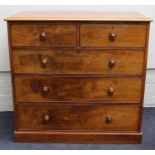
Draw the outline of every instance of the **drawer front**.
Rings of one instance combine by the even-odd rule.
[[[13,53],[13,60],[14,72],[17,73],[44,73],[48,74],[52,73],[77,74],[142,74],[143,72],[144,51],[142,50],[113,50],[91,51],[79,51],[79,52],[71,50],[36,50],[23,50],[19,49],[21,50],[14,50]]]
[[[11,27],[11,35],[12,45],[17,46],[53,46],[76,46],[76,26],[74,25],[61,25],[47,24],[49,25],[31,24],[13,24]]]
[[[37,105],[31,104],[23,104],[21,103],[16,106],[17,108],[17,113],[18,117],[17,118],[19,130],[83,130],[106,131],[138,131],[140,112],[140,108],[136,106],[90,106],[78,105],[74,106],[70,105],[56,105],[52,106],[42,103],[44,104],[40,104],[38,103]]]
[[[62,77],[40,76],[18,76],[16,77],[15,78],[15,83],[16,97],[17,101],[25,101],[29,102],[30,101],[34,102],[41,101],[66,101],[97,102],[123,102],[121,103],[130,102],[140,102],[142,82],[142,79],[138,78],[110,78],[88,77]]]
[[[145,45],[146,27],[146,25],[144,24],[138,24],[140,25],[132,24],[82,24],[80,30],[80,45],[83,46],[100,46],[121,47],[144,47]]]

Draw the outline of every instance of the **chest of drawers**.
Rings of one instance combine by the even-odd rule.
[[[139,14],[135,13],[97,13],[93,12],[83,13],[66,13],[48,13],[43,12],[33,13],[30,12],[26,13],[20,13],[14,16],[7,18],[9,39],[10,55],[14,105],[15,123],[14,140],[19,141],[54,142],[85,143],[140,143],[142,135],[141,130],[141,126],[143,102],[147,55],[148,37],[149,31],[150,19]]]

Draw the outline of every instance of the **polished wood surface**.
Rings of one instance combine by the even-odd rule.
[[[15,46],[47,46],[51,45],[56,46],[76,46],[76,29],[75,25],[70,25],[68,24],[62,25],[46,24],[48,25],[42,24],[44,25],[32,24],[22,24],[24,25],[18,24],[13,24],[11,27],[11,35],[12,45]]]
[[[144,47],[145,45],[146,28],[146,24],[139,24],[141,25],[133,24],[84,24],[80,26],[80,37],[81,35],[80,41],[80,45],[83,47],[92,46],[90,47],[98,46],[105,47],[103,46],[118,47],[140,47]],[[113,33],[115,37],[112,38],[111,36]]]
[[[52,13],[33,13],[21,13],[8,19],[8,29],[12,82],[15,120],[15,126],[14,137],[16,141],[53,142],[90,143],[140,143],[142,138],[141,127],[145,83],[147,59],[147,52],[148,44],[150,19],[138,14],[132,13],[89,13]]]
[[[15,77],[16,93],[16,97],[18,102],[23,101],[31,102],[44,101],[71,101],[92,102],[121,102],[119,103],[130,102],[139,103],[140,101],[142,84],[142,80],[139,78],[105,78],[95,77],[97,78],[91,77],[65,77],[37,76],[22,76],[18,77]],[[112,93],[111,89],[113,89]]]
[[[75,50],[55,49],[46,50],[48,49],[35,50],[31,50],[18,49],[14,50],[13,51],[13,58],[14,72],[17,73],[29,73],[52,74],[68,74],[66,73],[75,74],[131,74],[137,74],[141,75],[143,74],[144,52],[143,50],[109,50],[89,51],[83,50],[79,51]]]
[[[108,131],[112,132],[115,131],[119,132],[123,131],[130,132],[134,132],[138,131],[138,127],[139,115],[140,110],[138,106],[94,106],[72,105],[56,105],[52,106],[45,104],[47,103],[37,104],[31,104],[27,103],[23,104],[22,103],[17,105],[17,112],[18,116],[17,120],[19,125],[19,130],[81,130],[88,131],[86,130],[93,131],[101,131],[105,132]],[[112,121],[108,121],[109,117],[111,117]]]
[[[95,143],[99,143],[104,144],[102,143],[109,144],[134,144],[141,143],[142,139],[142,133],[133,133],[127,132],[129,133],[121,132],[120,133],[114,132],[106,132],[108,133],[102,132],[80,132],[76,131],[70,132],[72,131],[67,132],[61,131],[38,131],[15,131],[14,134],[14,140],[15,138],[17,142],[40,142],[49,142],[60,143],[64,143],[64,139],[65,141],[65,143],[91,143],[89,144]]]
[[[21,12],[13,16],[7,18],[4,20],[11,21],[134,21],[132,22],[137,21],[139,22],[142,21],[148,22],[152,20],[151,19],[143,15],[138,13],[126,12],[118,13],[120,12],[77,12],[73,11],[71,12]]]

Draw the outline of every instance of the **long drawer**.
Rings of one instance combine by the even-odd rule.
[[[127,102],[134,103],[139,103],[140,101],[141,96],[142,80],[141,78],[114,78],[92,77],[71,77],[43,76],[39,76],[35,75],[33,76],[16,76],[15,79],[15,85],[16,99],[18,102],[23,101],[31,102],[46,101],[65,101],[98,102],[111,102],[116,103],[118,102],[123,103]]]
[[[17,24],[17,23],[11,25],[11,37],[12,45],[15,46],[70,46],[75,47],[76,45],[76,27],[75,25],[67,24],[49,24],[51,23],[45,24],[41,24],[37,23],[33,24],[29,23],[25,24]]]
[[[141,74],[143,73],[144,51],[142,50],[105,50],[93,51],[89,51],[81,50],[83,51],[69,50],[52,49],[50,50],[45,49],[39,50],[40,49],[35,50],[31,50],[18,49],[14,50],[13,51],[13,60],[14,72],[17,73],[34,73],[51,74],[55,73],[60,74],[64,73],[65,74]]]
[[[108,47],[144,47],[145,45],[146,27],[146,25],[144,24],[82,24],[80,28],[80,45],[83,47],[99,47],[99,46],[103,47],[107,46]]]
[[[109,132],[115,131],[119,132],[120,131],[132,132],[133,131],[138,131],[140,114],[140,108],[137,106],[99,106],[77,105],[53,105],[55,106],[48,105],[44,103],[32,104],[28,103],[22,104],[24,103],[20,103],[16,105],[17,109],[17,113],[18,117],[17,116],[18,126],[19,130],[81,130],[104,131],[111,131]]]

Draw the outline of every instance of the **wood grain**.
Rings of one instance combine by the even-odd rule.
[[[18,142],[45,142],[64,143],[99,143],[104,144],[102,143],[109,144],[137,144],[141,143],[142,139],[142,133],[113,133],[95,132],[80,132],[72,131],[74,132],[68,131],[70,132],[52,131],[15,131],[14,134],[14,139]]]
[[[17,73],[30,73],[53,74],[138,74],[142,75],[143,71],[143,68],[144,54],[143,50],[110,50],[88,51],[78,51],[67,49],[69,50],[61,49],[52,49],[48,50],[46,49],[38,50],[40,49],[34,50],[29,50],[20,49],[16,50],[13,50],[13,58],[14,72]],[[115,62],[114,66],[110,66],[110,61],[115,61]]]
[[[141,95],[142,79],[138,78],[103,78],[95,77],[97,78],[91,77],[65,77],[37,76],[17,76],[19,77],[15,77],[16,93],[16,97],[18,102],[23,101],[31,102],[44,101],[70,101],[93,102],[121,102],[119,103],[130,102],[139,103]],[[111,88],[115,90],[114,91],[113,93],[108,92]],[[45,88],[46,90],[43,89]]]
[[[112,132],[115,131],[119,132],[122,131],[129,132],[134,131],[136,132],[138,128],[139,114],[140,110],[138,106],[95,106],[73,105],[75,106],[69,105],[57,105],[51,106],[44,103],[42,104],[24,104],[24,105],[20,103],[17,106],[18,117],[17,120],[19,124],[19,130],[76,130],[103,131],[108,131]],[[106,122],[107,116],[112,117],[112,122],[110,123]],[[44,117],[45,115],[49,115],[50,118],[48,122],[45,122]]]
[[[91,47],[95,46],[99,46],[103,47],[107,46],[114,47],[144,47],[145,45],[146,28],[146,24],[138,24],[140,25],[132,24],[82,24],[80,30],[80,45],[83,47],[91,46]],[[112,41],[109,38],[110,33],[112,33],[112,32],[116,34],[116,39]]]
[[[51,142],[94,143],[140,143],[142,135],[141,130],[142,106],[144,94],[145,74],[146,70],[148,37],[150,19],[139,14],[135,13],[103,13],[99,12],[61,13],[50,13],[44,12],[34,13],[30,12],[28,13],[21,13],[15,16],[5,19],[8,20],[9,44],[13,92],[15,116],[15,129],[14,136],[15,140],[20,141]]]
[[[13,16],[7,18],[4,20],[11,21],[114,21],[112,22],[117,21],[143,21],[147,22],[151,21],[151,19],[143,15],[138,13],[128,12],[120,12],[122,13],[116,12],[78,12],[73,11],[71,12],[55,12],[51,11],[53,12],[21,12]]]
[[[45,24],[41,25],[36,23],[37,24],[12,24],[11,29],[11,37],[12,45],[15,46],[55,46],[69,46],[73,47],[76,46],[76,26],[67,24],[63,25]],[[40,35],[43,33],[45,33],[45,39],[40,39]]]

